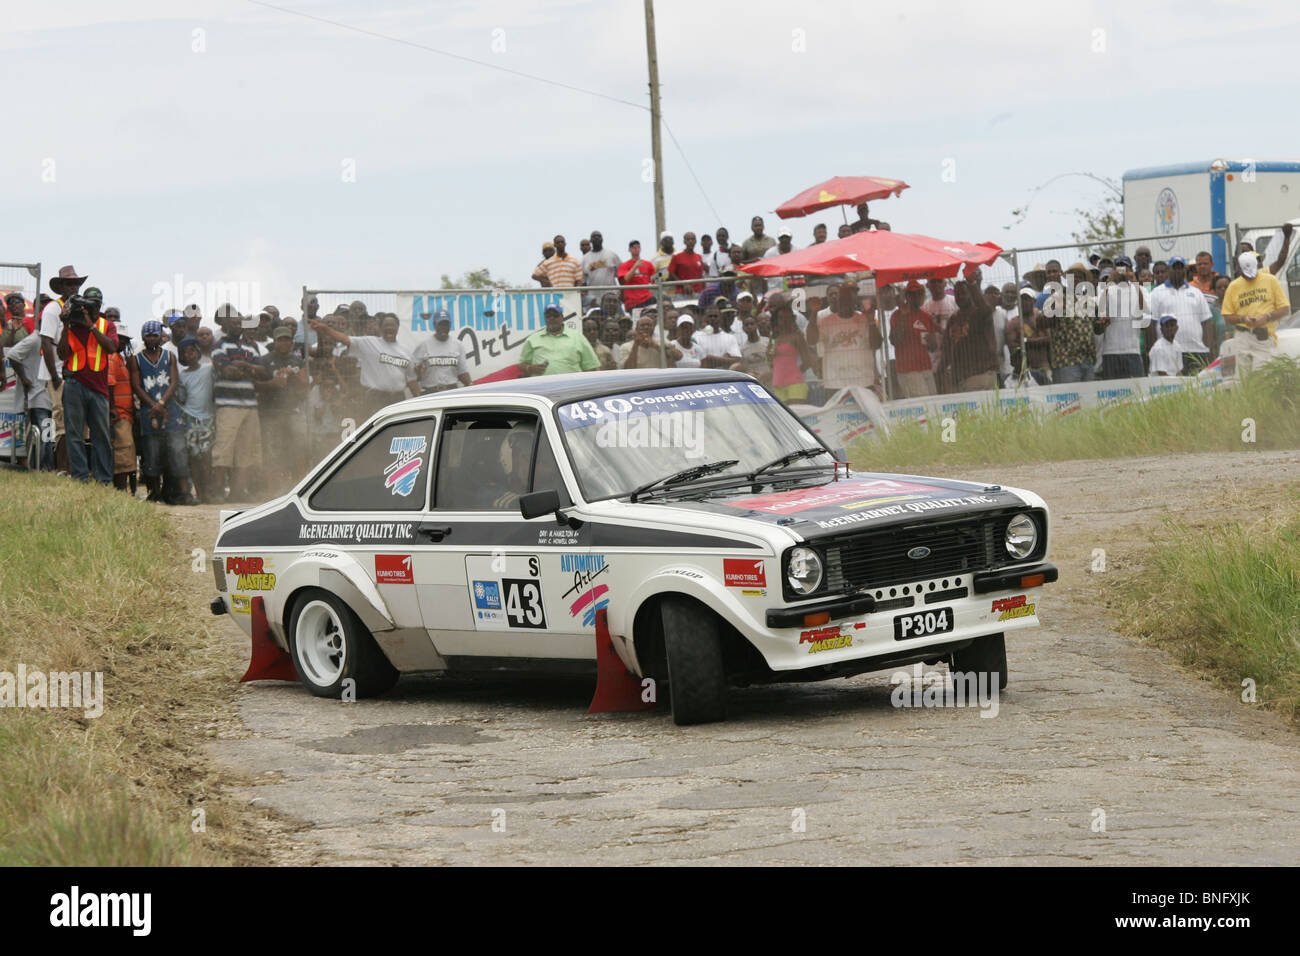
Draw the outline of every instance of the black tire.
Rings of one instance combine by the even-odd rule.
[[[726,720],[727,698],[727,684],[718,621],[710,612],[692,601],[668,596],[662,601],[661,610],[671,706],[674,722],[679,726]]]
[[[300,681],[313,695],[338,699],[344,696],[345,681],[352,680],[357,699],[380,695],[392,687],[399,675],[354,612],[334,594],[318,589],[307,589],[296,598],[289,622],[288,633],[289,652]]]
[[[1004,634],[998,633],[977,638],[965,648],[953,652],[951,656],[951,670],[966,673],[997,673],[999,691],[1007,687],[1007,665]],[[990,675],[990,687],[993,681]]]

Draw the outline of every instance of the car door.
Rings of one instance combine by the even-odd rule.
[[[590,530],[562,525],[554,518],[522,519],[517,500],[532,490],[557,489],[564,505],[572,501],[557,466],[546,421],[534,408],[499,408],[447,410],[441,426],[431,506],[423,526],[427,535],[436,538],[440,556],[422,576],[432,584],[422,595],[424,617],[435,645],[450,665],[486,667],[498,659],[505,666],[535,659],[583,661],[594,657],[594,610],[586,612],[594,597],[573,611],[572,604],[586,595],[573,593],[573,569],[582,563]]]
[[[419,531],[425,519],[439,415],[436,410],[390,422],[368,436],[361,437],[359,447],[304,497],[304,529],[313,529],[313,539],[333,545],[356,561],[374,584],[399,629],[406,629],[417,635],[424,635],[424,619],[418,592],[429,585],[433,565],[417,558],[430,543]]]

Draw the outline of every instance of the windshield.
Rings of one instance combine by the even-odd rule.
[[[735,463],[716,472],[719,476],[747,474],[801,449],[821,446],[808,429],[762,386],[751,382],[736,381],[627,392],[559,406],[557,414],[564,440],[585,498],[590,500],[627,495],[646,484],[702,465],[734,459]],[[828,451],[816,456],[794,460],[783,467],[771,466],[763,473],[766,480],[786,469],[831,465],[832,457]]]

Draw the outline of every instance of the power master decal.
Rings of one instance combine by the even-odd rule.
[[[540,574],[540,559],[535,555],[516,555],[490,554],[486,555],[466,555],[465,560],[469,603],[476,630],[544,630],[548,627]]]

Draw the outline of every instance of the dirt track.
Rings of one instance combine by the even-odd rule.
[[[827,683],[754,688],[733,693],[730,723],[677,729],[666,713],[586,716],[589,685],[404,680],[383,700],[346,704],[316,699],[294,684],[243,685],[236,690],[243,726],[222,728],[210,749],[221,764],[255,782],[242,789],[249,800],[307,824],[285,836],[272,858],[343,863],[918,863],[1297,864],[1300,854],[1300,738],[1279,720],[1176,668],[1164,654],[1114,633],[1101,610],[1112,582],[1138,571],[1146,533],[1163,510],[1201,519],[1248,513],[1245,495],[1225,504],[1226,480],[1269,498],[1294,485],[1300,452],[1166,457],[967,470],[960,476],[1035,489],[1051,504],[1056,522],[1051,557],[1062,571],[1041,612],[1045,626],[1009,640],[1010,683],[995,719],[981,719],[978,710],[894,709],[886,673]],[[211,547],[215,508],[173,512],[193,546]],[[232,689],[247,642],[230,623]],[[1107,574],[1089,574],[1094,548],[1107,549]],[[806,833],[791,830],[798,809],[805,815]],[[504,833],[493,830],[494,810],[504,810]],[[1093,832],[1098,809],[1105,813],[1105,832]]]

